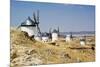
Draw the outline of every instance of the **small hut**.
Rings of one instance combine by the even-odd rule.
[[[66,42],[70,42],[71,40],[71,35],[67,35],[66,38]]]
[[[48,33],[44,32],[46,33],[43,33],[42,38],[43,43],[44,42],[48,42],[49,40],[49,38]]]
[[[86,41],[85,37],[81,37],[83,38],[80,38],[80,44],[81,46],[85,46],[86,45]]]

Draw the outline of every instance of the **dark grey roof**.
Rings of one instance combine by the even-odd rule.
[[[48,37],[49,35],[49,34],[45,32],[43,33],[42,34],[43,37]]]
[[[59,32],[55,29],[54,28],[53,33],[57,33]]]
[[[36,24],[29,16],[25,21],[21,23],[21,26],[36,26]],[[27,21],[31,22],[30,23],[30,25],[27,25]]]

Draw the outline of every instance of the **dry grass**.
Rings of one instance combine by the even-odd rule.
[[[25,32],[23,32],[16,30],[11,30],[11,66],[15,66],[16,64],[12,63],[14,62],[12,61],[18,57],[20,57],[26,55],[31,56],[35,58],[37,58],[43,62],[38,64],[52,64],[67,63],[82,62],[90,62],[95,61],[95,50],[89,49],[70,49],[70,47],[75,47],[73,48],[79,47],[83,48],[79,45],[79,39],[77,39],[68,43],[65,42],[60,40],[56,42],[58,45],[59,46],[53,45],[50,43],[46,43],[38,42],[34,40],[30,40],[30,39]],[[88,45],[89,47],[93,47],[91,45],[92,42],[95,48],[95,41],[94,37],[91,37],[89,42],[87,37]],[[24,64],[17,64],[17,65],[21,66],[19,65],[23,65],[22,66],[26,64],[28,65],[32,65],[33,64],[33,65],[36,63],[31,63],[31,64],[26,63]],[[15,62],[17,63],[17,61]]]

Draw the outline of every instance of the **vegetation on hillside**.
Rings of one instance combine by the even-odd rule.
[[[10,53],[11,58],[10,60],[11,64],[9,64],[13,67],[18,66],[36,65],[47,64],[54,64],[69,63],[90,62],[95,61],[95,49],[91,49],[94,48],[95,48],[95,37],[93,37],[87,38],[88,44],[85,46],[84,47],[79,45],[79,40],[78,38],[73,41],[69,43],[66,43],[66,42],[59,39],[60,40],[56,42],[56,45],[51,43],[46,43],[35,41],[34,39],[30,39],[27,34],[28,33],[22,32],[19,30],[11,30],[11,55]],[[79,47],[80,49],[77,48]]]

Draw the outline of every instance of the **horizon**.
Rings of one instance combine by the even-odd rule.
[[[11,25],[10,23],[11,27],[15,27],[19,25],[24,21],[26,20],[28,16],[32,17],[33,11],[36,12],[38,9],[40,12],[40,23],[39,25],[42,32],[48,32],[50,28],[55,29],[57,29],[59,27],[61,32],[69,32],[84,31],[95,31],[95,6],[86,5],[82,5],[66,4],[49,3],[37,2],[22,2],[11,0]]]

